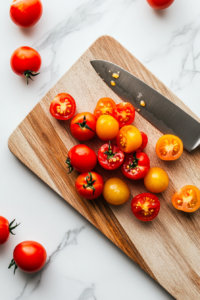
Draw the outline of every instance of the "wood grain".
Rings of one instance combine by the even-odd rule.
[[[106,236],[166,289],[170,293],[177,299],[184,300],[195,300],[200,299],[200,210],[192,214],[184,214],[174,209],[171,203],[173,193],[185,185],[192,184],[200,188],[200,172],[197,166],[200,165],[200,152],[198,148],[191,154],[185,151],[178,161],[170,163],[159,160],[155,153],[155,143],[162,134],[137,113],[134,123],[139,129],[147,133],[149,138],[149,143],[146,150],[150,157],[152,166],[159,166],[165,169],[169,176],[170,180],[169,188],[163,193],[158,196],[161,201],[161,209],[157,218],[152,222],[146,224],[133,217],[130,206],[131,198],[138,194],[146,191],[142,181],[134,182],[124,178],[120,170],[108,172],[98,165],[95,170],[103,176],[105,180],[112,177],[120,177],[128,183],[131,191],[131,196],[128,202],[120,207],[114,207],[106,203],[102,197],[92,202],[79,197],[74,187],[75,179],[79,175],[75,172],[68,176],[65,162],[68,150],[79,142],[71,136],[69,129],[69,122],[58,121],[49,114],[49,105],[51,101],[58,93],[67,92],[75,98],[77,105],[77,112],[88,111],[93,112],[96,102],[102,97],[111,97],[118,103],[123,101],[114,94],[96,74],[90,63],[91,59],[103,59],[108,60],[119,65],[147,83],[179,106],[199,121],[197,117],[169,89],[150,72],[132,55],[114,39],[105,35],[96,41],[35,107],[12,134],[9,139],[8,146],[12,153],[54,190],[60,195]],[[97,151],[102,143],[99,139],[95,138],[85,144]]]

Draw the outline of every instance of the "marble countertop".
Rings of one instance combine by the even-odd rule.
[[[0,79],[1,90],[0,147],[1,183],[0,214],[11,220],[15,218],[22,224],[16,230],[16,235],[11,237],[7,243],[0,247],[0,275],[1,281],[0,300],[34,300],[38,299],[49,300],[141,300],[145,299],[154,300],[168,300],[173,299],[169,294],[82,217],[62,199],[41,181],[9,152],[7,145],[8,137],[16,127],[52,86],[99,36],[106,34],[114,37],[122,44],[171,89],[200,117],[200,83],[200,0],[175,0],[174,4],[166,11],[154,11],[147,5],[146,0],[57,0],[43,0],[44,12],[42,18],[36,26],[27,30],[20,29],[12,23],[9,17],[9,1],[4,1],[1,6],[0,30],[1,46],[0,62],[1,66]],[[48,260],[42,271],[34,275],[26,274],[17,269],[15,277],[12,271],[8,269],[14,247],[20,242],[31,239],[42,243],[47,250]],[[40,52],[43,62],[40,76],[27,86],[25,80],[12,73],[9,63],[12,52],[20,46],[32,46]]]

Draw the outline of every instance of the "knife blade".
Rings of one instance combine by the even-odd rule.
[[[93,67],[98,74],[111,89],[123,100],[131,103],[138,112],[153,125],[157,128],[164,134],[172,134],[178,136],[183,142],[184,148],[190,152],[200,145],[200,123],[167,98],[129,72],[117,65],[104,60],[92,60],[91,63]],[[141,106],[141,101],[144,101],[145,106]],[[114,75],[119,78],[113,78],[113,73]]]

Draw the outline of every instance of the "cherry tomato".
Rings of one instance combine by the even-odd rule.
[[[133,180],[136,180],[144,178],[146,176],[150,169],[150,161],[148,156],[146,153],[139,151],[132,153],[126,155],[125,160],[122,167],[122,171],[125,176]]]
[[[116,109],[114,111],[114,118],[119,122],[119,126],[122,127],[126,125],[130,125],[134,120],[135,116],[135,110],[131,103],[126,102],[122,102],[124,103],[117,104]]]
[[[94,111],[94,114],[97,119],[102,115],[109,115],[113,116],[114,115],[114,111],[116,107],[116,105],[114,101],[110,98],[101,98],[97,103],[97,105]]]
[[[99,138],[105,141],[108,141],[114,139],[118,135],[119,129],[119,123],[111,116],[107,115],[103,115],[98,118],[96,126],[96,132]]]
[[[18,26],[26,28],[31,27],[37,23],[41,17],[42,15],[43,9],[42,4],[40,0],[13,0],[13,1],[10,7],[10,16],[13,22]]]
[[[41,66],[41,57],[39,53],[37,51],[30,47],[21,47],[17,49],[16,49],[12,55],[10,60],[10,64],[13,71],[15,73],[19,76],[25,76],[28,84],[28,79],[29,79],[33,80],[31,76],[36,76],[40,74],[38,72]]]
[[[154,195],[150,193],[142,193],[133,198],[131,205],[132,211],[136,218],[142,221],[151,221],[158,215],[160,208],[160,202],[158,198]]]
[[[93,170],[96,165],[97,161],[97,156],[95,152],[92,149],[85,145],[79,144],[81,145],[77,145],[71,148],[68,154],[68,157],[66,161],[67,164],[69,169],[69,173],[71,173],[73,170],[74,169],[79,172],[88,172],[92,170]]]
[[[140,132],[142,137],[142,144],[138,150],[141,151],[145,149],[148,143],[148,139],[147,135],[143,132]]]
[[[140,132],[136,127],[131,125],[127,125],[127,126],[122,127],[119,132],[116,139],[118,147],[124,152],[126,153],[130,153],[136,151],[142,144],[142,137]]]
[[[183,144],[181,140],[177,137],[173,135],[163,135],[158,141],[156,145],[156,152],[159,158],[166,161],[170,161],[175,160],[179,158],[183,152]]]
[[[148,3],[152,8],[157,9],[165,9],[171,5],[174,1],[175,0],[147,0]]]
[[[60,120],[67,120],[73,117],[75,113],[76,108],[76,104],[74,98],[70,95],[65,93],[61,93],[57,95],[51,103],[50,106],[50,112],[53,117]]]
[[[104,185],[103,178],[98,174],[94,172],[85,172],[87,173],[82,173],[76,180],[75,185],[77,192],[83,197],[89,200],[92,200],[97,198],[102,194]]]
[[[47,255],[45,248],[40,244],[34,241],[26,241],[17,245],[14,250],[13,254],[13,258],[9,266],[10,269],[13,265],[14,267],[14,274],[18,267],[23,271],[29,273],[33,273],[39,271],[44,265],[46,261]]]
[[[13,235],[16,235],[12,232],[17,226],[21,225],[19,224],[14,225],[15,220],[14,220],[9,224],[8,220],[5,218],[1,216],[0,217],[0,245],[3,244],[9,239],[10,233]]]
[[[70,130],[73,136],[77,139],[81,141],[85,141],[93,138],[95,134],[96,130],[96,117],[92,114],[89,112],[83,112],[85,113],[80,113],[73,117],[73,118],[70,125]]]
[[[190,185],[189,185],[182,188],[177,192],[174,195],[172,199],[172,203],[175,208],[182,211],[187,212],[193,212],[197,210],[200,206],[200,191],[197,187]]]
[[[109,170],[114,170],[121,166],[124,160],[124,154],[117,146],[113,145],[112,146],[109,140],[109,143],[105,144],[101,146],[98,152],[98,160],[101,166],[106,169]]]
[[[168,187],[169,183],[169,178],[166,172],[162,169],[157,167],[152,167],[144,179],[144,183],[146,187],[150,192],[155,193],[160,193],[164,191]]]
[[[121,205],[125,203],[129,200],[130,195],[130,191],[129,188],[125,182],[118,178],[110,178],[110,179],[106,181],[105,186],[104,184],[103,195],[104,197],[107,202],[113,205]]]

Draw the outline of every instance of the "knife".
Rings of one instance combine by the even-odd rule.
[[[184,148],[190,152],[200,145],[200,123],[171,101],[141,80],[124,69],[113,63],[103,60],[92,60],[91,63],[93,67],[98,74],[111,89],[123,100],[131,103],[140,114],[163,133],[166,134],[172,134],[178,136],[183,142]]]

